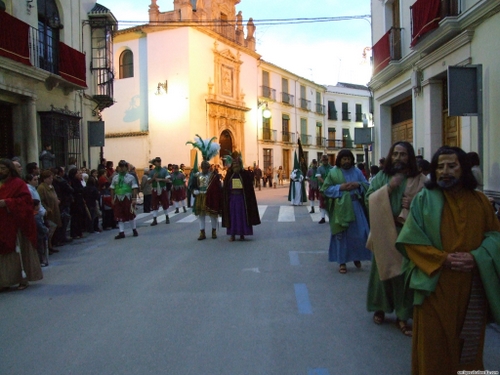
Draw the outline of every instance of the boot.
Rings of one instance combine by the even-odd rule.
[[[133,236],[136,237],[138,236],[138,233],[136,229],[133,229]]]
[[[166,224],[170,224],[170,220],[168,215],[166,215],[166,221],[165,219]]]
[[[121,239],[125,238],[124,232],[119,232],[119,233],[116,237],[115,235],[115,239]]]
[[[216,229],[212,229],[212,239],[216,239],[217,237],[216,233]]]
[[[176,208],[174,212],[174,213],[178,214],[179,212],[179,208]]]
[[[323,218],[317,223],[322,224],[326,223],[325,222],[325,218]]]
[[[183,212],[186,213],[187,211],[185,206],[183,206]]]
[[[205,230],[200,230],[200,236],[199,234],[198,240],[202,240],[206,239]]]
[[[311,206],[310,214],[311,213],[315,213],[314,206]]]
[[[158,219],[154,218],[152,224],[151,222],[151,226],[155,226],[159,223],[157,223],[157,220]]]

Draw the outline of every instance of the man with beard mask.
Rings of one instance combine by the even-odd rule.
[[[426,179],[419,172],[413,147],[407,142],[396,142],[390,149],[382,170],[372,180],[365,198],[369,212],[370,233],[366,247],[374,252],[369,280],[367,300],[367,309],[374,312],[373,320],[377,324],[382,324],[385,318],[385,314],[395,311],[396,317],[396,325],[405,336],[412,336],[412,330],[405,322],[411,317],[413,308],[411,295],[405,299],[404,289],[406,274],[402,270],[405,261],[395,247],[397,236],[406,219],[412,198],[423,188]]]
[[[245,240],[245,235],[253,235],[253,225],[260,225],[260,218],[255,193],[253,186],[253,178],[250,172],[244,169],[241,157],[236,151],[231,157],[227,156],[226,161],[230,166],[226,174],[223,185],[223,199],[222,226],[227,228],[227,233],[230,237],[229,241],[233,242],[238,234],[241,241]]]
[[[339,263],[339,272],[343,274],[347,272],[346,263],[352,260],[357,268],[361,268],[361,260],[371,260],[371,253],[365,246],[369,231],[367,219],[364,208],[363,197],[368,188],[368,184],[361,170],[354,166],[354,156],[350,150],[340,150],[336,160],[336,166],[329,171],[322,186],[321,191],[328,198],[326,204],[330,220],[331,236],[329,250],[329,261]]]
[[[477,185],[465,152],[460,147],[440,147],[431,160],[431,177],[426,186],[414,199],[408,219],[397,240],[397,248],[409,261],[410,275],[409,286],[414,292],[414,332],[412,350],[412,374],[455,374],[465,371],[484,370],[483,353],[488,302],[495,322],[500,324],[500,281],[498,271],[500,267],[500,225],[486,196],[475,190]]]

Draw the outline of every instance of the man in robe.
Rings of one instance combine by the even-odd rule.
[[[34,208],[32,196],[25,182],[21,179],[17,170],[12,161],[5,159],[0,159],[0,275],[0,290],[6,289],[15,284],[19,284],[18,290],[25,289],[28,285],[28,281],[36,281],[43,278],[39,258],[36,251],[37,241],[37,232],[34,217]]]
[[[366,247],[373,251],[373,257],[369,280],[367,299],[367,310],[375,313],[373,319],[376,324],[383,324],[386,313],[396,312],[396,325],[406,337],[412,335],[411,328],[407,324],[407,320],[411,318],[413,309],[411,297],[405,298],[404,287],[406,275],[402,270],[404,259],[395,247],[397,236],[405,221],[412,198],[423,188],[425,177],[419,173],[413,146],[407,142],[396,142],[390,149],[382,170],[372,180],[365,198],[369,212],[370,234]]]
[[[459,148],[446,146],[439,149],[433,157],[431,164],[431,177],[426,186],[414,199],[408,219],[397,240],[398,249],[409,261],[409,286],[414,292],[412,375],[441,374],[456,374],[462,371],[484,370],[483,352],[488,302],[496,322],[500,324],[500,281],[498,271],[500,267],[500,225],[486,196],[475,190],[477,185],[465,152]]]
[[[305,187],[305,177],[301,169],[298,157],[295,151],[294,158],[294,165],[293,170],[290,176],[290,182],[288,200],[292,205],[296,206],[300,206],[303,202],[307,202]]]
[[[245,235],[253,235],[253,226],[261,224],[253,183],[253,177],[248,171],[244,170],[242,160],[240,155],[233,153],[230,166],[226,174],[223,185],[223,199],[222,226],[227,228],[227,233],[230,237],[229,241],[235,241],[235,236],[239,235],[241,241],[245,240]]]
[[[324,181],[329,172],[332,167],[329,163],[328,155],[324,154],[321,158],[321,165],[317,168],[316,176],[318,180],[318,185],[320,189]],[[321,193],[319,196],[319,205],[321,217],[319,224],[324,224],[326,215],[326,205],[324,196]]]
[[[167,187],[167,183],[171,183],[171,177],[169,173],[166,169],[161,166],[161,157],[157,157],[150,162],[154,165],[154,169],[150,173],[151,177],[150,182],[152,185],[152,201],[151,206],[153,213],[153,221],[150,226],[155,226],[158,224],[157,221],[158,211],[161,204],[166,217],[166,224],[170,223],[169,217],[167,210],[170,205],[169,196]]]
[[[115,218],[119,226],[119,233],[114,239],[120,239],[125,238],[124,229],[125,222],[131,221],[133,232],[133,236],[137,238],[138,234],[136,227],[135,210],[136,201],[138,193],[138,188],[137,179],[132,174],[128,173],[128,163],[122,159],[118,165],[118,173],[113,178],[110,186],[111,194],[111,198]]]
[[[337,156],[336,165],[326,177],[321,189],[324,195],[330,199],[327,204],[330,221],[331,235],[329,250],[329,261],[339,263],[339,272],[343,274],[347,272],[346,263],[353,261],[356,268],[361,268],[361,260],[371,260],[371,253],[365,246],[368,237],[369,229],[367,218],[365,212],[363,198],[368,186],[366,179],[360,170],[355,167],[353,153],[348,150],[341,150]]]

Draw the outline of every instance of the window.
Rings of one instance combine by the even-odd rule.
[[[301,142],[303,145],[307,145],[310,144],[307,133],[307,119],[305,118],[301,118],[300,120],[301,126],[301,130],[300,134]]]
[[[129,50],[126,50],[121,53],[119,60],[119,77],[120,79],[125,78],[129,78],[134,76],[133,57],[133,52]]]
[[[263,140],[271,140],[271,119],[269,118],[264,118],[264,117],[262,118],[263,124]]]
[[[337,113],[334,101],[328,101],[328,119],[331,120],[337,120]]]
[[[342,105],[342,121],[350,121],[351,119],[350,115],[352,114],[348,111],[348,103],[343,102]]]
[[[343,145],[344,148],[352,148],[353,146],[353,141],[351,137],[350,130],[348,129],[342,129]]]
[[[335,143],[336,133],[336,129],[334,128],[329,127],[328,130],[328,147],[335,147],[336,141]]]
[[[289,94],[289,84],[288,79],[284,78],[282,78],[282,103],[293,105],[293,96]]]
[[[288,115],[283,114],[282,117],[282,138],[283,142],[290,142],[292,141],[290,132],[289,131],[289,127],[290,119]]]
[[[322,123],[318,122],[316,124],[316,146],[324,147],[323,146],[322,127]]]
[[[273,149],[263,149],[263,159],[264,163],[263,167],[263,171],[266,171],[269,166],[273,167],[272,150]]]
[[[265,71],[262,71],[262,96],[267,98],[271,98],[270,81],[269,72]]]
[[[59,59],[58,47],[59,41],[59,31],[62,27],[57,6],[54,0],[38,0],[37,4],[38,14],[38,47],[39,67],[44,70],[57,74],[59,73],[58,63]]]
[[[361,122],[363,121],[362,114],[362,105],[357,103],[355,107],[356,109],[355,115],[356,117],[355,121],[357,122]]]

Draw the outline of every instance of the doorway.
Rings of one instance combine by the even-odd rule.
[[[13,113],[12,106],[3,104],[0,104],[0,158],[10,158],[14,157],[14,145],[13,122]]]
[[[221,133],[219,141],[220,147],[219,155],[222,160],[226,155],[230,155],[233,151],[233,143],[231,134],[229,130],[225,130]]]

